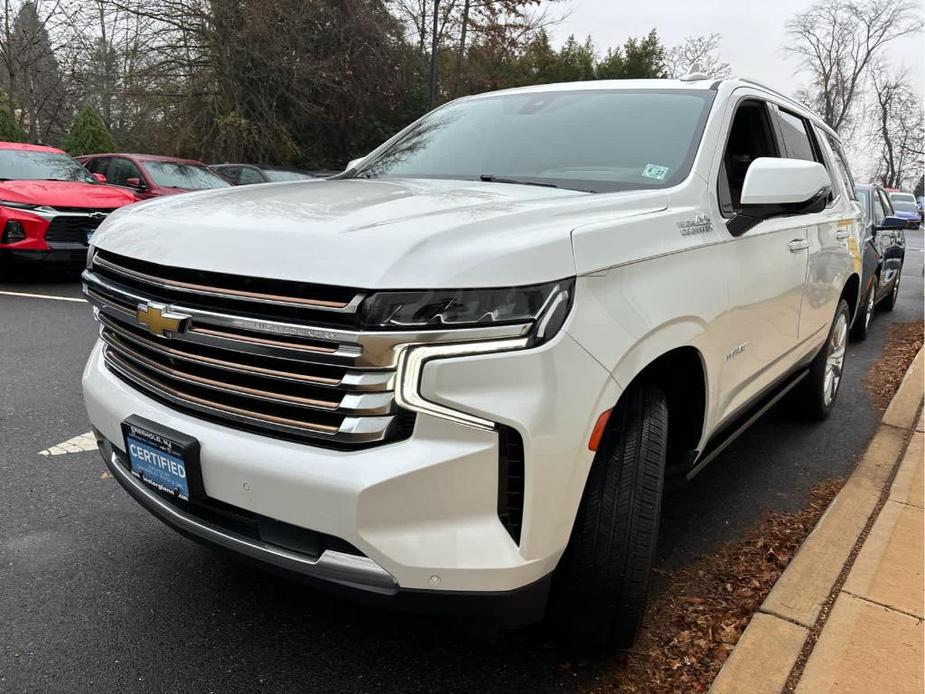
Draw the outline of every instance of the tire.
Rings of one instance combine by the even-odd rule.
[[[630,646],[642,621],[657,537],[665,470],[668,412],[664,394],[652,386],[639,386],[630,391],[612,415],[610,427],[592,464],[570,541],[556,574],[551,609],[559,633],[571,646],[589,655],[602,655],[606,650]]]
[[[808,374],[792,391],[791,402],[800,416],[805,419],[821,421],[829,416],[834,406],[842,379],[847,345],[848,327],[850,312],[847,302],[843,298],[838,305],[826,340],[811,363]]]
[[[881,301],[881,308],[885,311],[892,311],[896,305],[898,297],[902,268],[902,264],[894,279],[890,294]]]
[[[867,291],[864,296],[863,302],[851,328],[851,338],[857,341],[864,341],[868,335],[870,323],[876,308],[876,295],[878,287],[878,278],[875,274],[871,281]]]

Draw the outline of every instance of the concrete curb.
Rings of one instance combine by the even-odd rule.
[[[907,444],[916,428],[925,385],[925,347],[915,357],[881,421],[881,425],[850,478],[820,519],[751,621],[711,687],[711,694],[752,694],[758,692],[777,694],[784,688],[812,629],[816,624],[862,534],[872,521],[882,496],[905,452]]]

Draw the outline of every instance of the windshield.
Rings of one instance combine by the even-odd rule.
[[[229,187],[231,184],[223,178],[203,165],[196,165],[173,162],[157,161],[144,161],[144,165],[153,181],[160,186],[190,190],[194,190]]]
[[[425,116],[382,152],[356,172],[356,176],[377,177],[437,178],[529,183],[596,192],[668,187],[679,183],[688,175],[715,92],[713,91],[667,90],[600,90],[535,92],[482,97],[454,102]]]
[[[916,202],[915,198],[912,194],[908,193],[890,193],[889,196],[892,202],[905,202],[914,203]]]
[[[42,151],[4,149],[0,151],[0,180],[53,180],[73,182],[97,183],[90,173],[71,157],[63,153]]]
[[[264,173],[269,180],[273,182],[293,181],[300,180],[314,179],[315,177],[309,174],[296,171],[267,169],[264,169]]]

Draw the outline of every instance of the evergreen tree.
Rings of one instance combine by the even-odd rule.
[[[84,106],[75,119],[64,141],[64,149],[74,156],[96,153],[113,151],[114,145],[110,134],[99,114],[91,106]]]
[[[7,110],[0,107],[0,141],[9,142],[26,142],[26,134]]]
[[[646,37],[639,39],[632,37],[627,40],[622,48],[611,49],[602,61],[597,65],[595,73],[598,79],[632,79],[661,78],[666,75],[666,52],[654,28]]]

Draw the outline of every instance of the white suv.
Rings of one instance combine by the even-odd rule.
[[[117,211],[96,232],[83,286],[100,322],[100,337],[82,378],[87,409],[110,471],[141,505],[184,534],[362,598],[414,609],[496,617],[509,626],[540,618],[548,605],[573,637],[598,646],[630,642],[642,615],[666,476],[693,476],[754,418],[790,390],[793,406],[817,420],[832,409],[843,369],[848,326],[858,302],[860,210],[836,135],[803,107],[751,81],[599,81],[534,87],[459,99],[423,117],[333,180],[273,184],[173,196]]]

